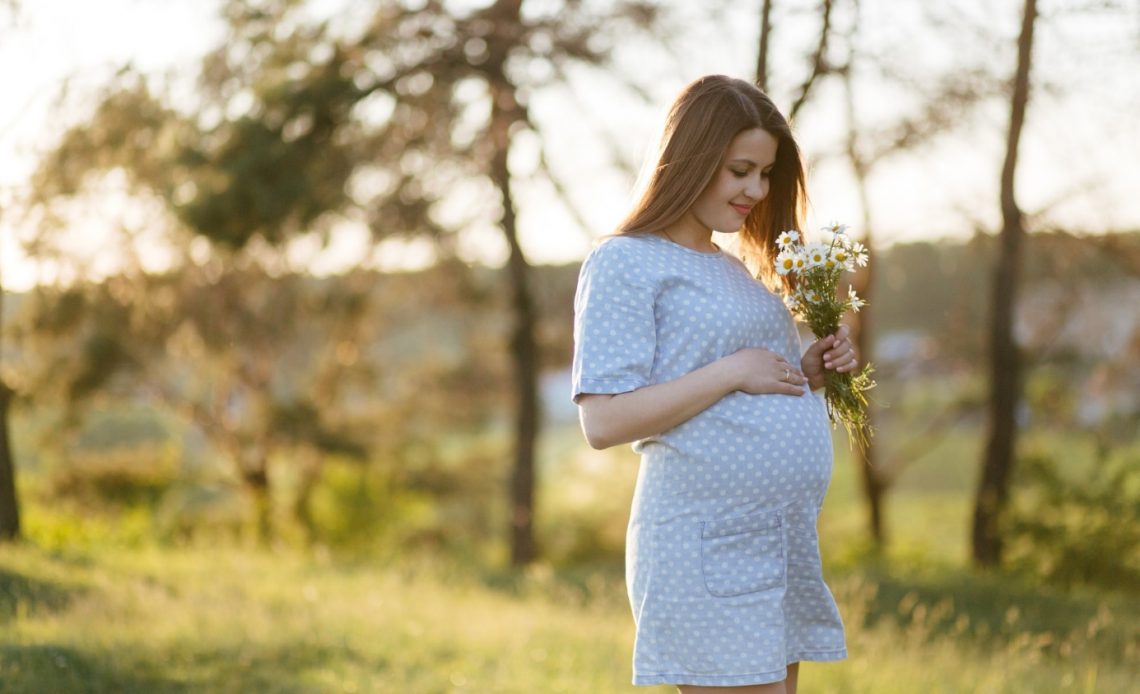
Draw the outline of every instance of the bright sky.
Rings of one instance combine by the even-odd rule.
[[[726,16],[714,24],[707,3],[676,3],[687,13],[675,22],[685,32],[672,46],[672,57],[647,40],[624,42],[616,56],[654,96],[648,105],[594,73],[573,73],[572,91],[560,86],[535,93],[530,105],[547,138],[548,156],[590,229],[580,230],[547,184],[535,174],[535,138],[520,138],[512,154],[522,243],[533,263],[566,262],[584,257],[592,238],[608,232],[624,213],[634,181],[612,165],[605,139],[618,143],[624,158],[640,165],[656,137],[666,107],[683,84],[710,71],[749,77],[754,68],[759,1],[723,3]],[[1047,79],[1049,88],[1036,93],[1022,147],[1017,193],[1027,212],[1049,207],[1048,219],[1075,229],[1098,231],[1140,227],[1140,164],[1140,135],[1134,125],[1140,97],[1134,76],[1140,57],[1139,16],[1065,14],[1066,3],[1046,3],[1047,20],[1039,25],[1034,74]],[[60,126],[50,107],[65,78],[78,91],[95,89],[123,62],[154,72],[191,64],[221,36],[213,0],[25,0],[15,25],[0,23],[0,212],[25,183],[38,150],[48,146]],[[976,221],[995,229],[998,222],[997,185],[1008,115],[1004,101],[982,110],[960,133],[879,167],[872,178],[872,207],[879,243],[970,234]],[[960,2],[961,10],[941,9],[943,19],[989,26],[1006,41],[993,54],[960,27],[933,40],[922,32],[921,3],[865,0],[865,42],[876,50],[934,70],[986,61],[1012,75],[1020,3]],[[835,218],[857,226],[861,216],[849,172],[837,157],[844,127],[841,94],[835,85],[819,91],[794,126],[809,164],[813,227]],[[772,94],[785,109],[805,68],[807,50],[816,30],[811,1],[790,0],[776,5],[793,9],[777,17],[772,54]],[[364,233],[345,225],[324,250],[312,239],[297,242],[293,256],[308,259],[316,272],[330,272],[367,252]],[[15,237],[21,233],[0,216],[0,267],[5,289],[21,291],[35,282],[36,268],[21,252]],[[491,225],[466,231],[461,247],[470,259],[498,265],[506,258],[501,234]],[[897,116],[908,102],[906,93],[890,93],[867,83],[858,107],[866,124]],[[375,257],[379,266],[394,267],[424,260],[421,249],[386,246]],[[99,249],[102,231],[96,218],[75,227],[75,249]],[[115,251],[105,251],[100,266],[112,271]],[[332,9],[351,0],[322,0],[319,5]]]

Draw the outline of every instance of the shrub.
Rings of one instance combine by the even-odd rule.
[[[179,455],[175,447],[168,445],[110,449],[73,454],[66,464],[61,464],[48,474],[44,486],[44,493],[49,499],[75,502],[84,506],[111,509],[142,506],[153,508],[179,477]]]
[[[1048,454],[1036,453],[1019,460],[1010,505],[1003,522],[1008,543],[1005,561],[1013,571],[1034,575],[1047,582],[1067,587],[1082,584],[1140,592],[1140,457],[1135,452],[1113,456],[1103,450],[1097,462],[1082,479],[1064,473],[1056,460]]]

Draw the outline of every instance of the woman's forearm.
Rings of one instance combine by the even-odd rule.
[[[615,395],[585,395],[580,401],[580,418],[583,431],[590,446],[598,450],[634,441],[666,431],[690,419],[738,388],[733,373],[722,358],[674,380]]]

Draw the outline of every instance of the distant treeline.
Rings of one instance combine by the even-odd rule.
[[[874,253],[874,284],[869,295],[875,309],[874,330],[879,334],[896,331],[919,331],[939,340],[946,350],[963,357],[975,357],[984,351],[984,328],[997,244],[996,236],[978,234],[967,240],[944,239],[895,244]],[[383,274],[374,279],[374,291],[389,297],[376,305],[389,308],[400,317],[383,333],[392,350],[421,355],[425,322],[445,342],[453,319],[489,312],[486,318],[470,323],[474,330],[506,335],[506,279],[497,269],[454,262],[419,271]],[[1042,282],[1061,281],[1072,286],[1103,287],[1140,281],[1140,231],[1104,235],[1076,235],[1064,232],[1043,232],[1028,236],[1021,276],[1022,285],[1029,289]],[[572,345],[573,299],[580,262],[534,266],[531,279],[540,321],[539,338],[543,368],[557,368],[569,364]],[[17,317],[26,296],[20,293],[6,293],[4,316]],[[401,338],[398,326],[404,322],[416,331]],[[315,284],[337,282],[336,276],[310,280]],[[406,301],[393,301],[391,297],[405,297]]]

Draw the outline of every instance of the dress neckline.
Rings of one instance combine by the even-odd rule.
[[[718,258],[724,255],[723,249],[714,243],[713,245],[717,247],[717,251],[709,252],[699,251],[685,246],[652,232],[647,232],[644,236],[668,245],[690,254],[702,257],[713,259]]]

